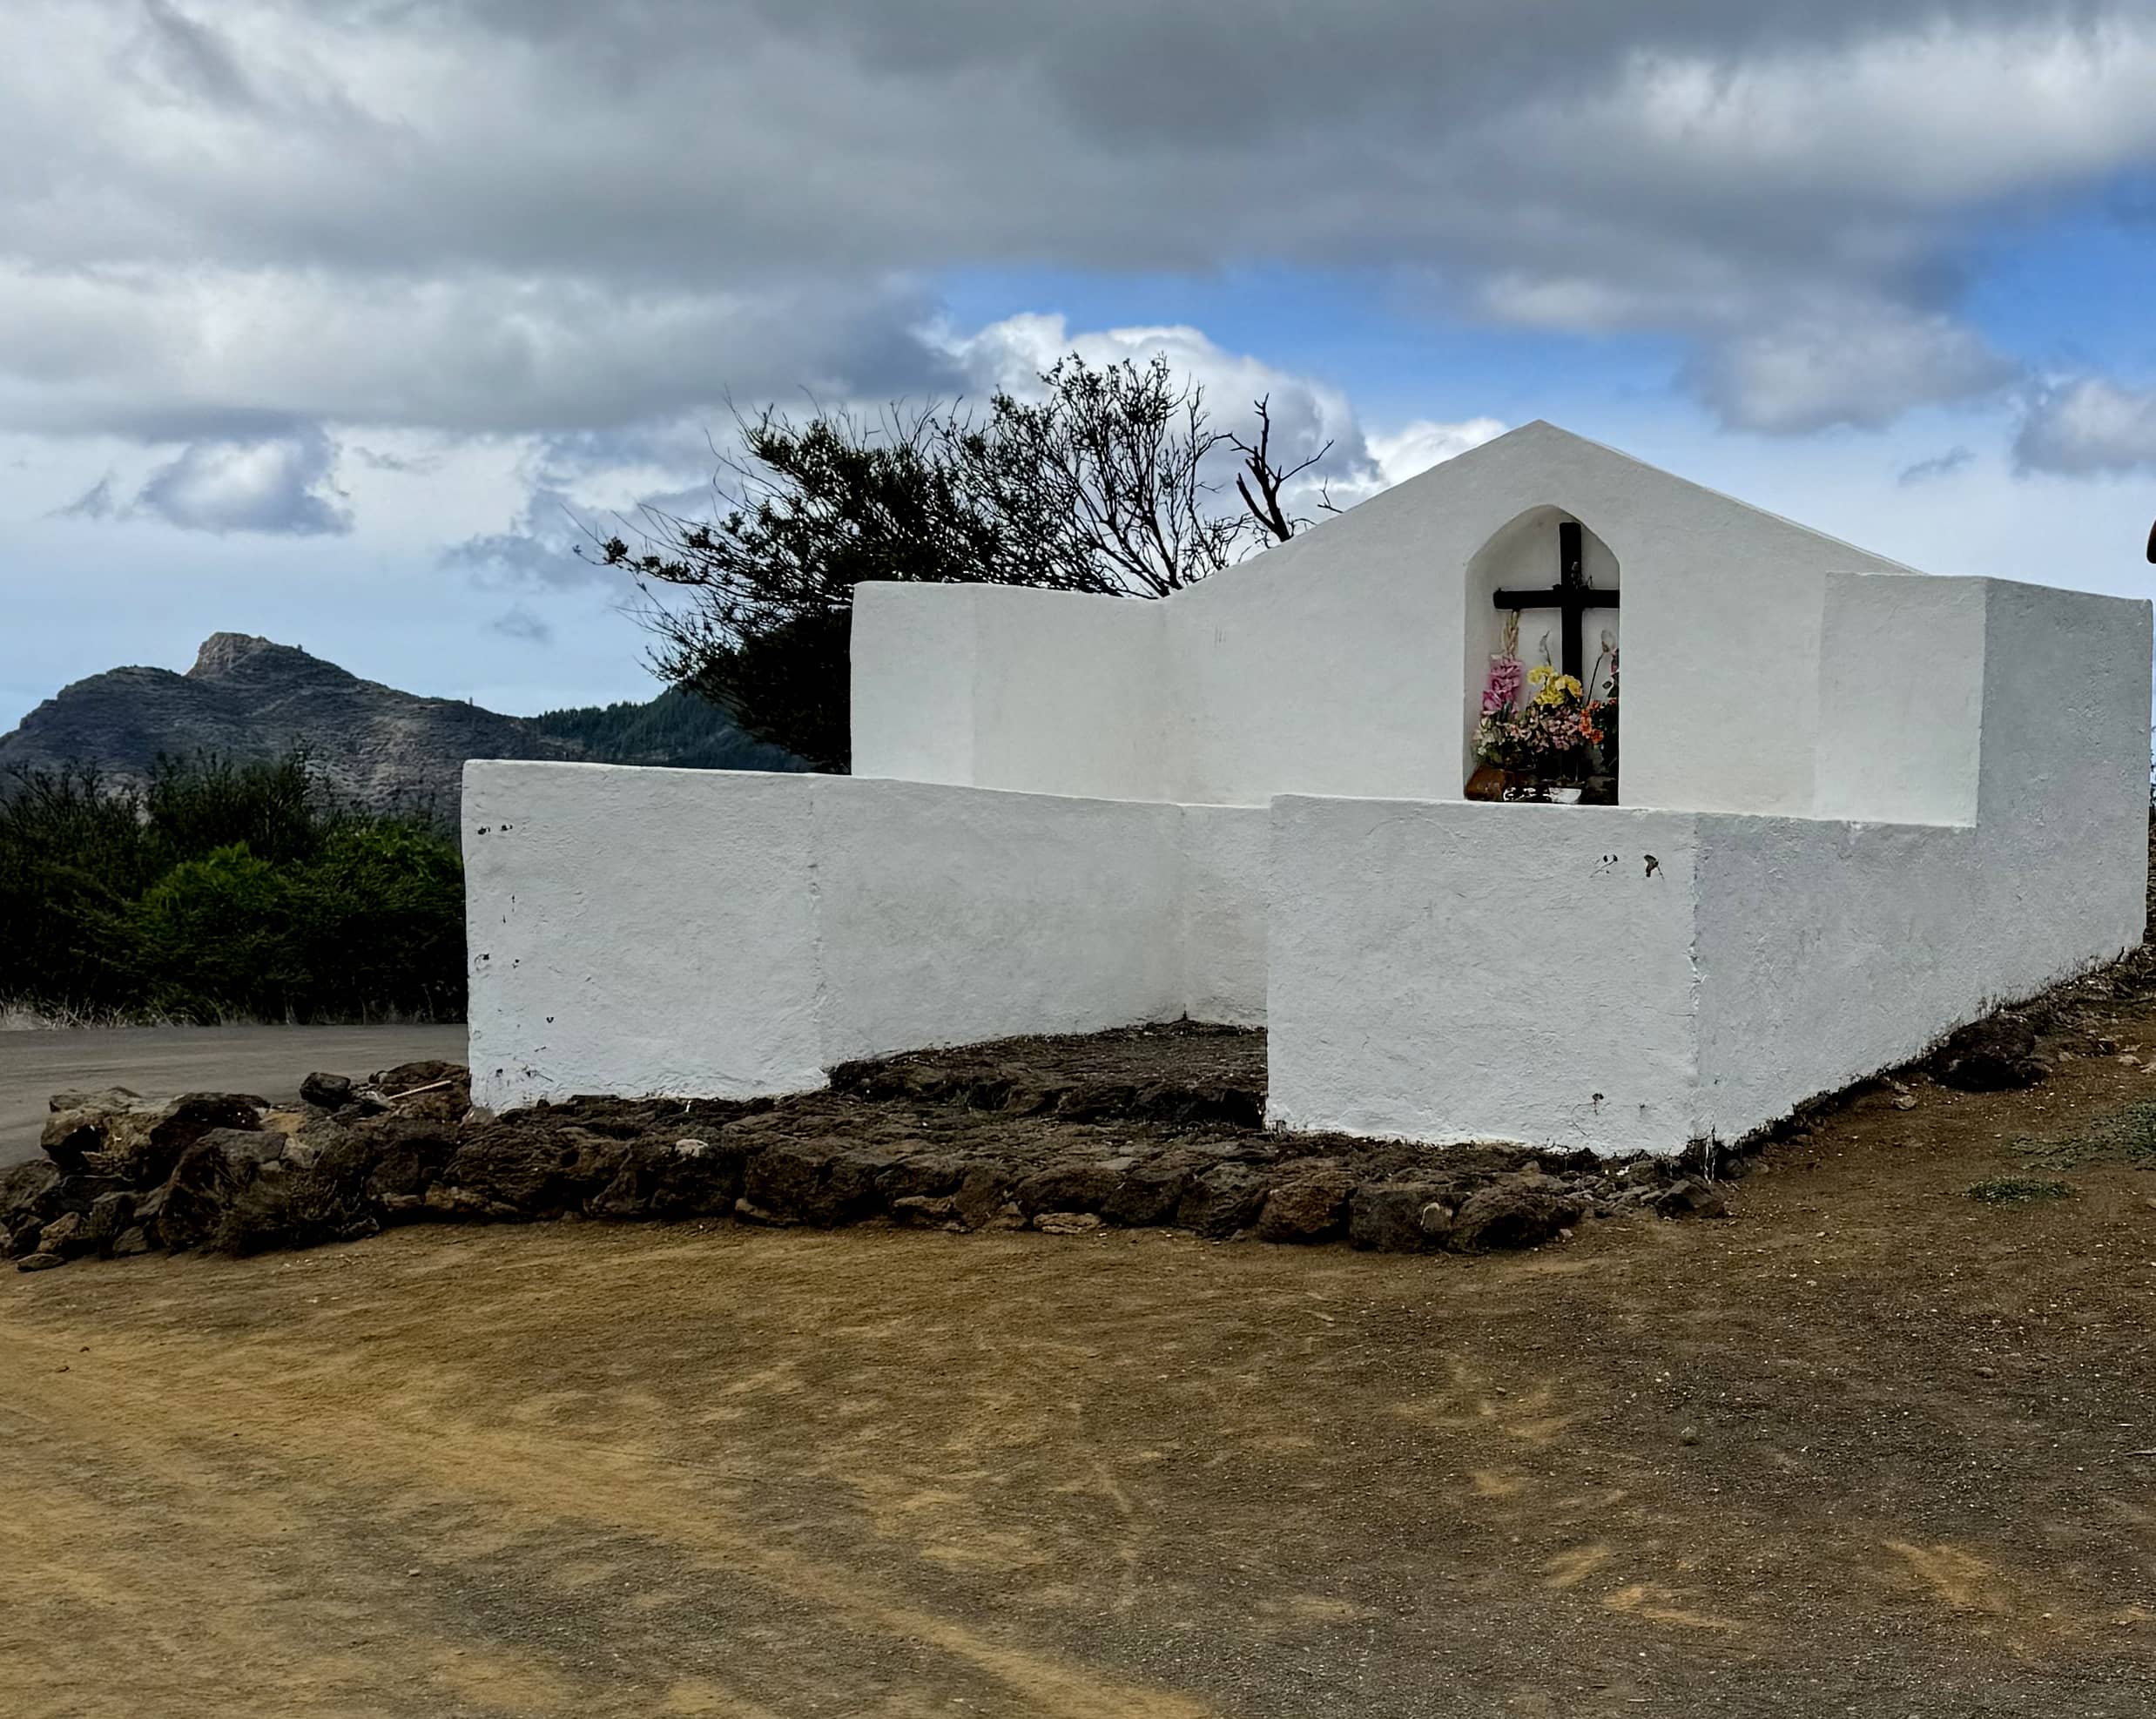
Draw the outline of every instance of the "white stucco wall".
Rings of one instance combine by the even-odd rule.
[[[1692,927],[1695,819],[1691,815],[1612,808],[1282,798],[1272,803],[1275,885],[1270,922],[1269,1116],[1277,1125],[1443,1143],[1495,1137],[1620,1150],[1664,1150],[1689,1138],[1696,1104]]]
[[[846,1058],[1027,1033],[1075,1032],[1182,1016],[1250,1022],[1263,1008],[1267,812],[1009,793],[862,779],[475,760],[463,779],[475,1102],[498,1109],[582,1093],[737,1097],[810,1089]]]
[[[1173,597],[1155,603],[965,587],[860,588],[853,633],[856,772],[1044,792],[1257,806],[1278,792],[1438,799],[1459,796],[1466,767],[1467,713],[1488,652],[1472,648],[1491,615],[1480,578],[1500,561],[1538,583],[1555,577],[1554,524],[1540,543],[1513,529],[1523,517],[1577,516],[1588,532],[1589,574],[1623,588],[1625,737],[1622,794],[1627,806],[1811,814],[1822,732],[1822,646],[1830,580],[1906,570],[1540,422],[1461,455]],[[920,617],[940,608],[964,614],[961,649]],[[1522,641],[1531,651],[1544,625],[1530,616]],[[1588,617],[1590,641],[1614,617]]]
[[[871,583],[857,589],[852,635],[852,772],[855,776],[927,781],[1082,797],[1163,800],[1172,738],[1162,607],[1152,602],[1011,587]]]
[[[1180,913],[1184,1012],[1193,1019],[1240,1025],[1263,1025],[1266,1017],[1269,905],[1270,899],[1270,819],[1267,808],[1192,806],[1178,807],[1181,823]]]
[[[1641,812],[1614,809],[1283,799],[1274,803],[1270,1112],[1280,1123],[1444,1141],[1480,1136],[1670,1152],[1696,1136],[1735,1139],[1803,1102],[1917,1054],[1951,1028],[2135,946],[2143,934],[2147,831],[2146,703],[2152,651],[2149,605],[1999,582],[1867,579],[1851,583],[1842,638],[1828,628],[1829,684],[1870,714],[1847,730],[1870,747],[1847,778],[1849,803],[1906,808],[1906,821]],[[1897,661],[1866,624],[1910,603],[1939,630],[1937,657]],[[1904,733],[1930,772],[1888,758]],[[1974,745],[1940,711],[1967,719]],[[1938,817],[1965,805],[1976,822]]]
[[[464,767],[462,800],[469,974],[468,1052],[475,1102],[496,1107],[582,1093],[731,1096],[807,1089],[822,1083],[824,1065],[812,796],[787,776],[474,760]]]
[[[1987,584],[1980,580],[1887,575],[1836,575],[1826,580],[1820,669],[1820,734],[1814,812],[1822,818],[1949,824],[1975,821],[1986,652]]]

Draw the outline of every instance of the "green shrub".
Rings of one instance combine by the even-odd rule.
[[[242,842],[176,865],[135,904],[131,916],[143,999],[154,1011],[210,1021],[233,1015],[277,1019],[307,1013],[310,976],[302,948],[293,880],[289,873],[252,854]]]
[[[88,769],[23,773],[0,784],[0,1000],[64,1013],[321,1020],[395,1015],[461,1019],[465,998],[462,871],[455,838],[426,819],[376,813],[334,803],[300,755],[270,765],[162,761],[144,787],[114,786]]]

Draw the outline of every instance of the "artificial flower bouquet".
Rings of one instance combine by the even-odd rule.
[[[1528,797],[1546,798],[1551,791],[1576,788],[1596,776],[1614,775],[1617,721],[1615,652],[1607,651],[1609,698],[1589,699],[1580,679],[1544,664],[1526,671],[1517,657],[1508,652],[1492,657],[1476,738],[1476,755],[1484,764],[1506,773],[1508,798],[1513,786],[1533,791]],[[1601,680],[1601,662],[1593,680]]]

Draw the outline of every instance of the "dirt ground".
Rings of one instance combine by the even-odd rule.
[[[1728,1222],[1599,1222],[1539,1252],[1471,1259],[1215,1243],[1152,1230],[1087,1237],[583,1224],[410,1230],[301,1255],[91,1262],[0,1284],[0,1710],[28,1719],[81,1716],[990,1716],[1161,1719],[1209,1715],[2145,1715],[2156,1709],[2156,1072],[2105,1055],[2074,1058],[2031,1093],[1965,1096],[1924,1084],[1906,1111],[1884,1090],[1766,1156],[1735,1190]],[[2137,1004],[2112,1023],[2122,1052],[2156,1043],[2156,1016]],[[2071,1197],[1979,1201],[1973,1184],[2011,1196],[2057,1183]]]

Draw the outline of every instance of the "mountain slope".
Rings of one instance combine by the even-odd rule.
[[[303,747],[337,795],[371,806],[455,812],[462,762],[470,758],[685,764],[738,758],[738,767],[788,768],[787,756],[742,737],[723,713],[702,704],[640,724],[636,716],[680,695],[670,692],[646,706],[622,705],[529,718],[499,714],[462,701],[420,697],[361,678],[301,650],[243,635],[219,632],[205,642],[188,672],[125,666],[73,684],[30,713],[17,730],[0,735],[0,775],[12,769],[93,765],[115,781],[140,782],[160,755],[216,754],[240,762],[278,758]],[[729,731],[738,745],[730,755],[724,738]]]

